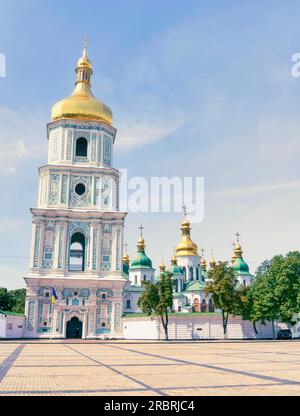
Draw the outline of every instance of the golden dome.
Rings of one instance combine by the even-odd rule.
[[[196,244],[191,240],[190,235],[191,226],[190,228],[190,223],[186,218],[181,222],[181,227],[182,235],[180,243],[177,245],[176,250],[176,257],[179,256],[197,256],[198,254],[198,248]]]
[[[164,261],[162,257],[161,264],[160,263],[159,268],[161,272],[165,271],[166,267],[164,263]]]
[[[127,264],[128,266],[130,262],[129,254],[128,256],[127,252],[125,255],[124,253],[123,259],[123,263]]]
[[[204,271],[206,271],[206,259],[205,261],[204,257],[202,257],[201,262],[201,269]]]
[[[138,251],[144,251],[145,247],[145,241],[143,237],[142,237],[138,240],[137,245]]]
[[[58,102],[52,107],[51,120],[54,121],[65,118],[71,118],[89,121],[101,121],[110,124],[112,123],[112,112],[110,108],[102,102],[97,100],[93,95],[91,89],[92,64],[87,55],[86,46],[84,48],[82,57],[78,60],[76,70],[76,77],[75,88],[72,95]]]
[[[235,258],[239,258],[242,257],[242,252],[243,254],[241,246],[239,243],[237,243],[234,250],[234,254]]]

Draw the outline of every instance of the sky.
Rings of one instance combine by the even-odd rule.
[[[212,248],[217,260],[230,260],[234,235],[238,230],[245,258],[253,274],[262,260],[300,248],[300,175],[299,166],[300,144],[300,79],[292,76],[292,55],[300,51],[300,3],[296,1],[253,1],[213,0],[208,2],[165,0],[63,1],[51,0],[0,0],[0,52],[6,56],[6,78],[0,78],[0,181],[1,188],[0,221],[0,285],[10,289],[24,287],[23,277],[28,273],[31,235],[31,215],[29,209],[37,205],[37,168],[46,164],[47,152],[46,124],[50,121],[51,107],[55,102],[71,93],[74,82],[74,66],[82,51],[82,39],[86,34],[89,40],[88,52],[93,64],[94,71],[92,83],[94,95],[109,105],[113,112],[113,124],[118,130],[114,150],[114,167],[128,170],[128,176],[204,177],[205,187],[205,213],[202,223],[192,225],[192,237],[209,261]],[[130,257],[134,256],[139,233],[138,226],[143,223],[147,253],[157,268],[162,254],[167,264],[180,237],[181,213],[128,213],[124,234]]]

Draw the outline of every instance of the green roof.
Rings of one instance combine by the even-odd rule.
[[[177,293],[179,292],[175,293],[174,294],[174,298],[181,298],[186,296],[181,293]]]
[[[249,267],[243,259],[242,257],[237,257],[234,262],[232,266],[235,271],[239,274],[249,274]]]
[[[0,310],[0,313],[3,314],[11,316],[16,316],[23,317],[24,315],[25,314],[12,312],[10,311],[6,311]]]
[[[204,290],[205,286],[206,285],[197,280],[193,280],[188,282],[187,283],[183,292],[196,291]]]
[[[127,275],[129,274],[129,265],[124,262],[123,263],[123,273]]]
[[[144,291],[145,289],[144,287],[140,286],[131,285],[127,290],[127,291],[134,292]]]
[[[182,268],[177,265],[172,265],[168,267],[167,270],[168,271],[174,275],[178,274],[183,275],[183,271]]]
[[[152,262],[148,256],[146,255],[144,251],[138,251],[135,258],[132,261],[130,266],[130,270],[134,269],[143,268],[152,268]]]

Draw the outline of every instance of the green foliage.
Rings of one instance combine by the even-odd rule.
[[[173,303],[173,284],[171,278],[172,274],[168,272],[162,272],[159,277],[159,281],[155,283],[147,282],[144,283],[145,290],[140,297],[138,301],[138,304],[142,311],[148,315],[160,316],[163,326],[165,333],[165,337],[168,341],[168,313],[170,308],[171,310]]]
[[[0,310],[9,311],[17,313],[24,313],[25,307],[25,303],[26,289],[18,289],[9,291],[5,288],[0,288]]]
[[[2,287],[1,289],[0,287],[0,309],[3,310],[9,310],[10,304],[10,300],[9,293],[7,289]]]
[[[236,274],[233,268],[229,266],[227,262],[219,262],[213,269],[209,270],[207,284],[205,289],[207,294],[211,294],[212,296],[215,307],[222,310],[224,336],[226,335],[228,318],[230,314],[237,315],[239,310],[240,301],[239,292],[237,288],[237,279]]]
[[[253,313],[254,319],[263,323],[267,320],[274,320],[278,319],[288,324],[295,324],[295,317],[300,311],[300,252],[289,252],[286,256],[279,255],[275,255],[269,263],[269,267],[262,273],[257,276],[255,283],[255,289],[253,295]]]
[[[17,313],[24,313],[25,309],[25,305],[26,289],[22,288],[23,289],[18,289],[12,290],[9,292],[10,298],[10,311]]]

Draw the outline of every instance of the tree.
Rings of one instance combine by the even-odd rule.
[[[243,320],[253,321],[252,322],[254,331],[257,336],[258,332],[256,326],[256,322],[255,318],[254,309],[253,294],[255,286],[255,282],[253,282],[252,285],[248,286],[241,286],[238,290],[238,306],[237,308],[238,314],[242,316]]]
[[[239,300],[239,295],[237,287],[237,283],[238,283],[235,271],[230,265],[229,267],[227,262],[219,262],[213,269],[209,270],[207,284],[205,289],[207,294],[211,294],[212,296],[215,307],[221,309],[222,315],[224,336],[226,336],[228,319],[230,314],[236,315],[238,310]]]
[[[271,259],[269,268],[258,278],[258,283],[254,292],[254,307],[256,316],[264,323],[267,320],[274,320],[278,319],[292,326],[295,322],[295,316],[299,313],[300,271],[300,252],[290,252],[286,256],[276,255]]]
[[[159,279],[156,283],[146,282],[144,284],[145,290],[140,297],[137,303],[144,313],[160,317],[164,329],[165,335],[165,340],[168,340],[168,333],[169,309],[172,308],[173,302],[173,285],[171,277],[173,275],[169,272],[164,271],[160,273]]]
[[[25,307],[25,305],[26,289],[22,288],[23,289],[18,289],[12,290],[8,292],[9,294],[10,301],[9,310],[16,313],[24,313]]]
[[[0,290],[0,310],[4,310],[5,311],[9,310],[10,304],[10,298],[8,290],[5,288],[1,287]]]

